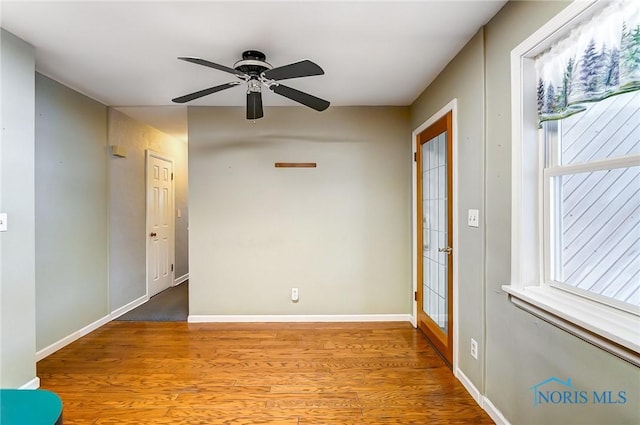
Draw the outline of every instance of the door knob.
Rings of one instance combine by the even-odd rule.
[[[439,252],[443,252],[449,255],[452,253],[452,249],[451,247],[447,247],[445,248],[439,248],[438,250]]]
[[[150,237],[156,237],[157,235],[157,233],[155,232],[151,232],[150,235]]]

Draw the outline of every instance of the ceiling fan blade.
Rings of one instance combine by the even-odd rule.
[[[269,87],[269,88],[276,93],[283,96],[309,107],[318,111],[323,111],[329,107],[330,102],[301,91],[294,89],[290,87],[278,84],[278,85],[275,84]]]
[[[183,103],[203,97],[207,95],[221,91],[235,86],[242,83],[238,81],[239,82],[232,82],[216,86],[206,89],[195,92],[179,97],[172,99],[173,102],[178,103]]]
[[[278,67],[268,70],[263,73],[266,78],[277,81],[287,79],[310,76],[323,75],[324,71],[320,66],[309,60],[305,60],[280,67]]]
[[[259,92],[247,92],[247,103],[246,118],[249,120],[253,120],[258,119],[263,117],[263,109],[261,93]]]
[[[179,60],[181,60],[205,66],[236,75],[240,77],[244,77],[248,76],[245,73],[229,67],[211,62],[200,58],[194,57],[178,57]]]

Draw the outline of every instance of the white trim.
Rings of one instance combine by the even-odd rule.
[[[477,403],[491,418],[497,425],[510,425],[509,421],[504,416],[500,410],[490,401],[490,399],[480,393],[480,392],[466,375],[459,369],[455,369],[455,377],[460,381],[467,391]]]
[[[483,397],[480,392],[471,381],[464,373],[461,369],[457,368],[455,371],[454,375],[463,385],[467,391],[478,404],[481,407],[483,407],[482,400],[483,402]]]
[[[247,323],[286,322],[364,322],[410,322],[411,316],[408,314],[349,314],[345,315],[188,315],[188,323],[230,323],[237,322]]]
[[[110,321],[110,315],[107,315],[73,333],[42,349],[36,352],[36,362],[41,360],[91,332],[97,329]]]
[[[636,315],[612,308],[553,288],[545,287],[529,287],[520,289],[505,285],[502,289],[509,294],[510,301],[520,308],[584,340],[609,352],[635,365],[640,367],[640,318]]]
[[[531,247],[531,234],[525,235],[522,218],[532,216],[537,210],[541,214],[541,202],[534,209],[531,204],[540,200],[541,195],[532,194],[531,191],[523,191],[523,176],[527,170],[523,170],[523,150],[522,141],[524,130],[523,91],[528,88],[523,85],[524,74],[533,70],[533,61],[530,57],[541,51],[544,43],[551,44],[563,28],[596,4],[597,0],[574,1],[525,40],[511,51],[510,65],[511,71],[512,160],[511,169],[512,180],[511,227],[511,284],[520,287],[528,284],[539,283],[539,276],[538,272],[541,264],[537,256],[538,266],[526,267],[531,258],[540,254],[538,247]],[[532,230],[528,227],[530,232],[542,232],[542,229]],[[523,198],[523,194],[528,194],[527,203]]]
[[[452,127],[453,133],[452,141],[453,159],[454,167],[452,171],[453,187],[453,256],[453,308],[454,312],[453,341],[453,369],[457,370],[458,360],[458,278],[459,273],[458,250],[459,241],[458,214],[458,142],[458,122],[457,99],[454,98],[413,131],[411,141],[411,155],[413,156],[417,149],[416,140],[419,134],[450,111],[452,112]],[[417,197],[417,163],[412,159],[412,280],[413,295],[417,290],[417,236],[418,222],[416,201]],[[413,301],[411,323],[417,328],[417,301]]]
[[[174,280],[174,285],[172,286],[177,286],[183,283],[189,279],[189,273],[187,273],[179,277]]]
[[[453,187],[453,209],[452,213],[453,219],[453,242],[454,246],[453,255],[453,312],[454,316],[453,335],[453,363],[452,368],[458,369],[459,347],[458,341],[459,329],[459,305],[458,301],[459,295],[459,283],[458,279],[459,273],[459,261],[458,257],[459,237],[458,219],[459,203],[458,205],[459,194],[458,181],[459,183],[458,169],[459,171],[458,162],[458,122],[457,99],[453,99],[447,106],[450,105],[452,113],[452,124],[453,134],[452,140],[453,144],[452,149],[454,167],[452,171]],[[484,335],[484,323],[482,326],[482,332]],[[484,348],[484,336],[481,343]]]
[[[485,396],[482,397],[482,402],[481,406],[487,413],[494,422],[498,425],[510,425],[510,423],[505,417],[499,409]]]
[[[575,1],[570,4],[536,31],[519,45],[511,51],[511,56],[513,60],[514,54],[519,57],[530,54],[534,56],[545,48],[558,38],[563,36],[562,29],[573,22],[577,18],[600,1],[597,0],[582,0]],[[547,42],[546,46],[540,46],[540,44]]]
[[[133,309],[143,304],[149,300],[149,296],[145,295],[115,310],[109,314],[80,329],[44,348],[36,352],[36,362],[41,360],[95,330]]]
[[[19,388],[19,389],[24,390],[34,390],[39,388],[40,386],[40,379],[39,377],[35,377],[20,387]]]
[[[141,305],[145,303],[150,299],[146,294],[133,301],[111,312],[109,316],[110,320],[113,320],[128,312]]]
[[[484,395],[482,395],[478,389],[464,373],[461,369],[455,369],[454,375],[475,401],[491,418],[497,425],[511,425],[498,408]]]
[[[617,157],[591,161],[583,163],[568,165],[561,165],[545,168],[544,176],[547,178],[566,175],[607,170],[612,170],[622,168],[626,168],[640,165],[640,154],[630,154],[623,157]]]

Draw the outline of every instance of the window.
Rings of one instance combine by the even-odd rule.
[[[512,274],[510,284],[502,287],[515,305],[640,367],[640,6],[635,2],[575,2],[512,51]]]
[[[551,285],[630,312],[640,313],[640,165],[640,90],[614,96],[589,106],[585,111],[557,121],[545,121],[542,125],[545,153],[545,165],[543,173],[544,199],[546,223],[544,234],[548,235],[545,246],[545,281]]]

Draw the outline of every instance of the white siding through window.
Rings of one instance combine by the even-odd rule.
[[[640,101],[640,91],[612,97],[593,104],[585,111],[564,119],[560,121],[562,130],[562,157],[561,164],[566,165],[631,154],[640,154],[640,117],[639,113]]]
[[[640,166],[626,168],[582,173],[555,177],[561,181],[561,215],[559,224],[561,228],[561,273],[557,278],[566,284],[640,307]],[[586,162],[600,159],[640,153],[640,91],[610,98],[595,104],[586,111],[561,121],[561,156],[563,165]]]

